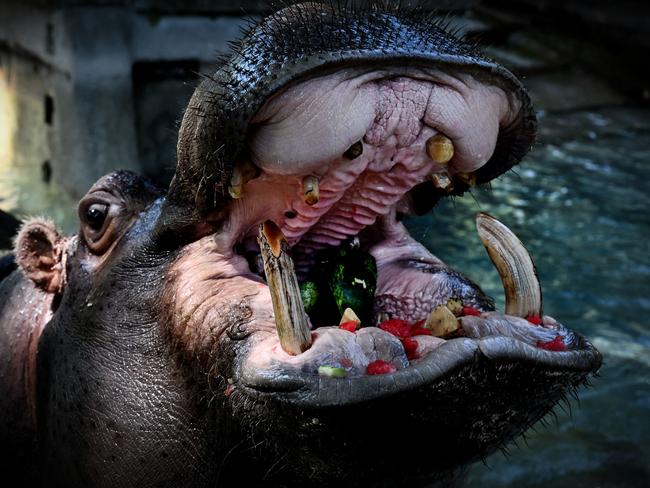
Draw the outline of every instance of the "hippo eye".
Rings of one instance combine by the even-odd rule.
[[[106,195],[106,198],[96,193],[81,200],[78,211],[81,224],[81,231],[88,246],[94,254],[101,254],[105,252],[116,239],[120,229],[120,218],[114,218],[120,215],[120,207],[119,202],[113,202],[113,195]]]
[[[103,226],[107,216],[108,212],[108,205],[99,203],[95,203],[88,207],[86,211],[85,219],[88,226],[94,231],[99,232]]]

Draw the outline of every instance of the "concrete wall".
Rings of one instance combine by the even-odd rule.
[[[0,208],[22,216],[46,213],[69,229],[75,227],[75,203],[96,179],[112,169],[131,169],[167,182],[174,165],[177,123],[201,72],[209,71],[218,53],[227,48],[227,42],[237,37],[244,22],[240,17],[155,14],[127,5],[100,5],[75,5],[47,7],[1,4],[0,9]]]

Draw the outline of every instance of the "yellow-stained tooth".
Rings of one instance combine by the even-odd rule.
[[[307,176],[302,180],[303,194],[304,200],[307,205],[313,205],[319,202],[319,179],[315,176]]]
[[[439,190],[442,190],[448,193],[453,189],[453,181],[445,174],[432,174],[430,178],[435,188]]]
[[[232,198],[237,199],[241,198],[244,193],[244,185],[257,176],[258,172],[257,168],[251,163],[246,160],[235,165],[228,190],[229,193]]]
[[[453,142],[447,137],[441,134],[436,134],[428,139],[426,143],[426,151],[429,157],[437,164],[446,164],[454,157],[454,149]]]

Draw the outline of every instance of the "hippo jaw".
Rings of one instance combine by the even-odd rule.
[[[520,318],[490,314],[493,305],[476,284],[449,268],[410,238],[398,220],[403,216],[427,211],[443,196],[461,194],[476,183],[486,183],[519,161],[534,139],[534,116],[526,93],[510,73],[467,50],[431,50],[436,39],[423,35],[423,28],[437,31],[438,40],[453,41],[431,24],[401,18],[390,12],[353,12],[342,25],[342,11],[295,5],[268,19],[250,34],[229,62],[198,88],[186,113],[179,138],[179,163],[156,231],[160,237],[193,235],[170,268],[164,300],[172,314],[164,320],[189,358],[198,358],[216,380],[219,401],[237,413],[244,435],[264,439],[256,455],[267,460],[270,470],[283,452],[290,458],[289,469],[297,479],[358,481],[360,471],[371,484],[387,476],[427,480],[486,455],[537,421],[600,366],[600,356],[589,343],[548,317],[537,327]],[[255,270],[260,224],[270,221],[279,228],[293,257],[298,279],[314,267],[313,255],[355,239],[377,262],[377,292],[370,321],[359,332],[341,331],[333,321],[312,329],[308,350],[285,352],[276,331],[277,311],[260,268]],[[386,316],[415,323],[452,298],[484,315],[478,319],[465,316],[460,320],[472,337],[411,338],[417,345],[409,354],[405,340],[376,327]],[[291,29],[309,30],[311,25],[351,32],[366,29],[361,45],[327,50],[311,32],[312,52],[303,45],[281,60],[276,58]],[[426,461],[414,465],[411,451],[374,449],[414,439],[417,432],[436,433],[436,443]],[[450,161],[435,157],[427,147],[438,135],[451,142],[455,151]],[[379,359],[397,370],[369,376],[368,365]],[[318,373],[321,365],[345,370],[345,378],[330,378]],[[561,336],[564,351],[551,351],[536,346],[552,342]],[[370,31],[379,16],[392,36]],[[355,38],[329,33],[337,43]],[[411,36],[420,36],[415,47],[403,42]],[[407,463],[412,467],[406,476],[400,469]],[[276,427],[294,425],[287,431]]]

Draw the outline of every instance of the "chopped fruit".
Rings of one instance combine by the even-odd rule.
[[[448,300],[446,305],[452,312],[455,316],[459,316],[461,315],[463,310],[463,306],[461,302],[458,300],[453,298]]]
[[[411,336],[411,327],[406,321],[399,319],[389,319],[379,325],[379,328],[394,335],[399,338],[405,338]]]
[[[359,324],[357,322],[353,321],[348,321],[339,325],[339,328],[354,333],[357,329]]]
[[[526,319],[527,321],[535,325],[541,325],[542,323],[542,318],[536,315],[530,315],[526,317]]]
[[[381,360],[377,360],[368,364],[366,371],[368,375],[375,375],[386,374],[391,373],[396,371],[398,369],[394,365],[388,362]]]
[[[314,309],[318,300],[319,294],[316,283],[312,281],[307,281],[299,284],[299,288],[301,297],[305,311],[309,313]]]
[[[350,368],[353,366],[353,362],[348,358],[343,357],[340,361],[342,367],[346,368]]]
[[[346,308],[344,312],[340,321],[340,325],[342,325],[349,322],[353,322],[358,329],[359,325],[360,327],[361,321],[354,311],[350,308]]]
[[[435,307],[426,320],[424,327],[431,330],[433,335],[439,337],[444,337],[457,331],[460,327],[460,323],[451,311],[451,310],[444,305],[440,305]]]
[[[344,368],[336,367],[325,365],[323,365],[318,367],[318,373],[320,376],[334,378],[344,378],[347,373]]]
[[[559,334],[556,338],[551,341],[546,342],[538,341],[536,345],[537,347],[545,350],[554,351],[562,351],[566,350],[566,346],[561,336]]]
[[[330,291],[339,313],[344,314],[347,308],[351,308],[358,316],[363,318],[371,315],[376,287],[377,273],[375,259],[368,253],[351,247],[341,247],[335,255],[330,257],[328,263],[331,267],[331,273],[327,279]]]
[[[408,359],[410,360],[417,359],[420,357],[417,351],[418,347],[418,343],[416,340],[409,338],[405,338],[401,340],[401,341]]]
[[[417,325],[413,325],[411,329],[411,336],[426,335],[432,336],[432,331],[423,327]]]
[[[462,315],[465,316],[469,315],[470,316],[479,316],[482,314],[479,310],[472,307],[467,306],[463,306],[462,309]]]

